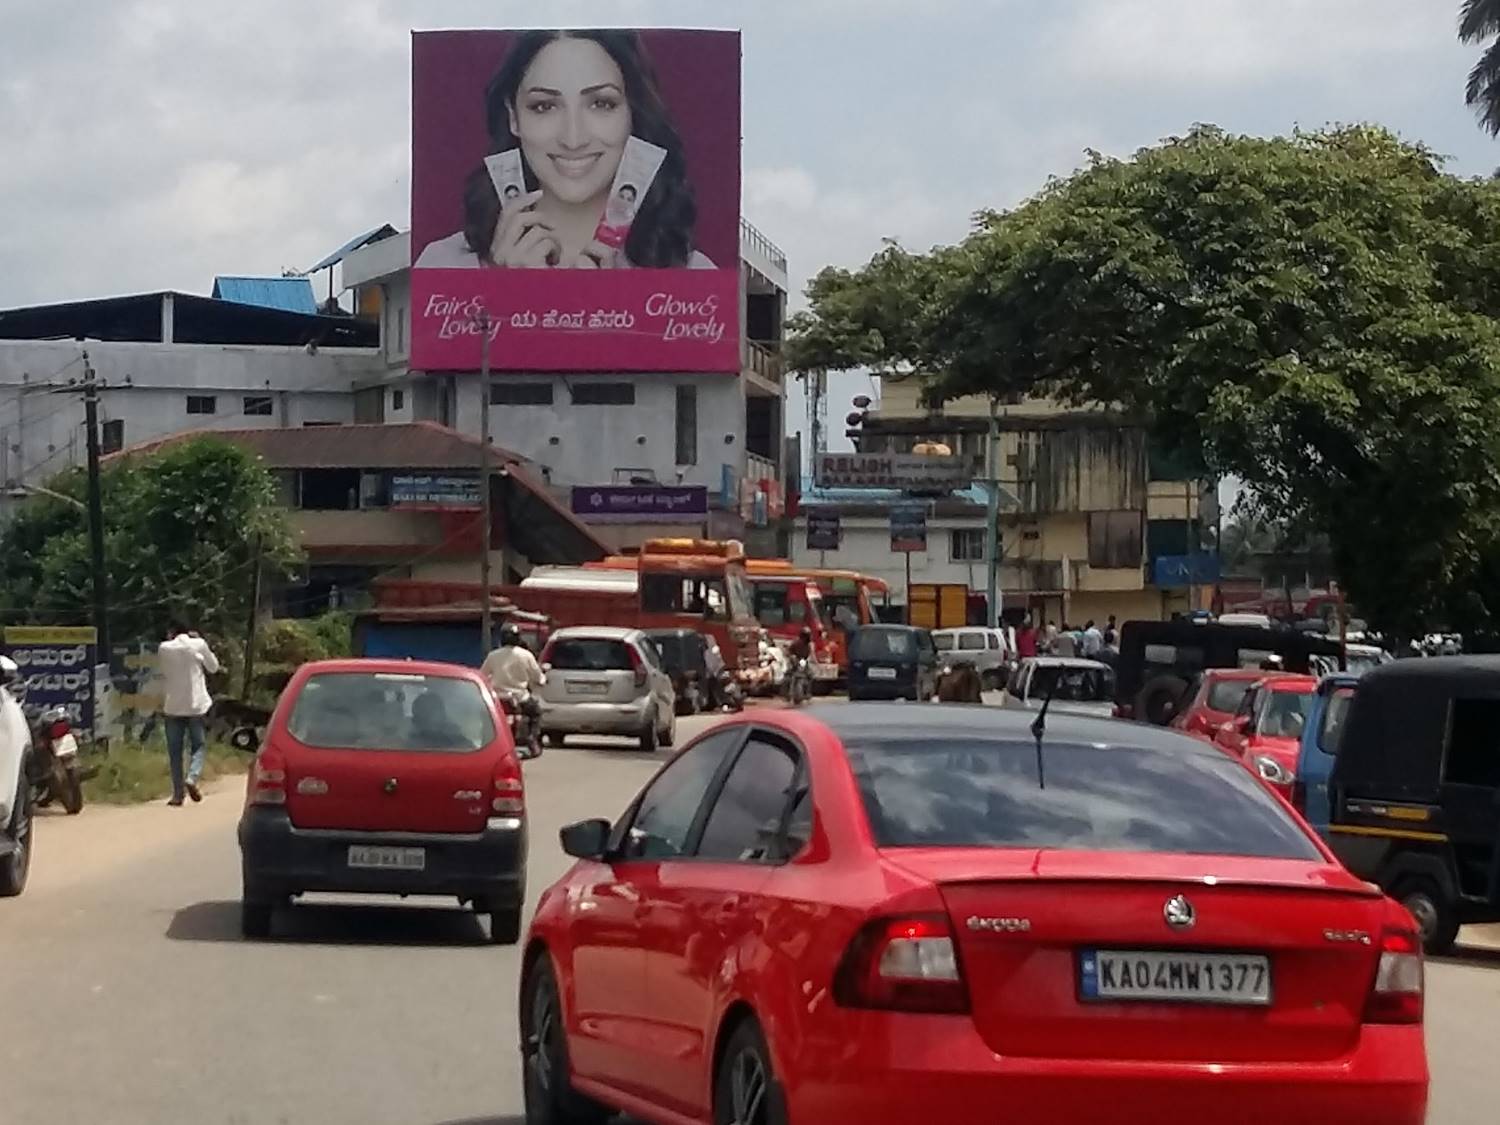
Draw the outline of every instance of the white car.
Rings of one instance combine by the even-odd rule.
[[[25,887],[30,866],[32,830],[30,791],[25,776],[31,748],[30,728],[22,709],[8,689],[19,675],[17,665],[7,657],[0,656],[0,898],[19,895]]]
[[[1083,658],[1061,657],[1039,657],[1023,660],[1012,675],[1003,706],[1015,709],[1039,710],[1050,694],[1049,712],[1079,714],[1097,717],[1112,717],[1114,710],[1115,675],[1112,668],[1105,663]]]
[[[987,689],[1004,686],[1010,663],[1014,657],[1014,647],[1005,630],[980,627],[965,627],[933,631],[932,637],[942,661],[949,666],[962,663],[971,664],[981,676]]]
[[[655,646],[643,631],[631,628],[586,626],[560,629],[551,635],[541,657],[545,681],[538,694],[542,710],[541,730],[551,744],[559,747],[568,735],[601,735],[637,738],[645,752],[673,745],[676,729],[676,692]]]

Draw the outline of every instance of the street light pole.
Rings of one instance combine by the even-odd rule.
[[[480,484],[482,519],[480,568],[481,590],[481,629],[483,654],[487,656],[493,649],[493,610],[491,590],[491,555],[493,520],[490,418],[491,401],[490,380],[491,350],[491,320],[487,312],[479,314],[477,321],[482,333],[481,351],[480,426]]]
[[[986,538],[986,555],[988,562],[987,587],[987,623],[991,630],[998,627],[1000,615],[999,595],[1000,551],[999,520],[998,447],[998,400],[991,396],[987,449],[987,472],[988,496]]]

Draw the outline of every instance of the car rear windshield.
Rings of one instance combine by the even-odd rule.
[[[453,752],[474,752],[494,742],[496,731],[489,705],[477,683],[452,677],[377,673],[328,673],[311,676],[299,692],[287,724],[293,738],[308,746],[329,749]]]
[[[1219,680],[1211,685],[1206,702],[1208,708],[1221,713],[1232,714],[1236,712],[1252,684],[1250,680]]]
[[[1050,695],[1059,702],[1108,702],[1114,699],[1114,673],[1106,667],[1093,668],[1046,665],[1036,665],[1028,695],[1035,700],[1045,699]]]
[[[1303,831],[1242,764],[1218,754],[1170,753],[1140,748],[1047,744],[1039,755],[1036,743],[995,740],[897,737],[857,740],[847,750],[874,836],[882,847],[1015,847],[1223,855],[1315,860],[1321,855]]]
[[[868,660],[914,658],[917,652],[916,635],[905,629],[891,629],[876,627],[866,627],[857,632],[850,646],[850,654],[853,659]]]
[[[547,652],[547,662],[555,669],[563,671],[600,671],[631,670],[633,666],[629,644],[620,640],[597,638],[568,638],[555,641]]]
[[[937,651],[944,652],[952,651],[955,647],[956,637],[951,634],[936,633],[932,635]]]

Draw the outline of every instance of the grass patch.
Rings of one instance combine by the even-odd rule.
[[[137,804],[164,798],[172,793],[166,746],[159,739],[150,743],[125,742],[112,744],[108,756],[85,750],[84,764],[99,769],[98,775],[84,782],[85,801],[117,805]],[[252,759],[250,755],[239,752],[224,744],[208,742],[203,779],[206,783],[217,778],[245,773]]]

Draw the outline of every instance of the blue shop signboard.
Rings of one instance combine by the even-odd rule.
[[[6,652],[19,668],[19,678],[12,691],[30,721],[45,710],[55,707],[65,708],[74,729],[92,732],[94,720],[94,671],[97,634],[93,627],[48,627],[14,626],[5,628],[3,635]]]

